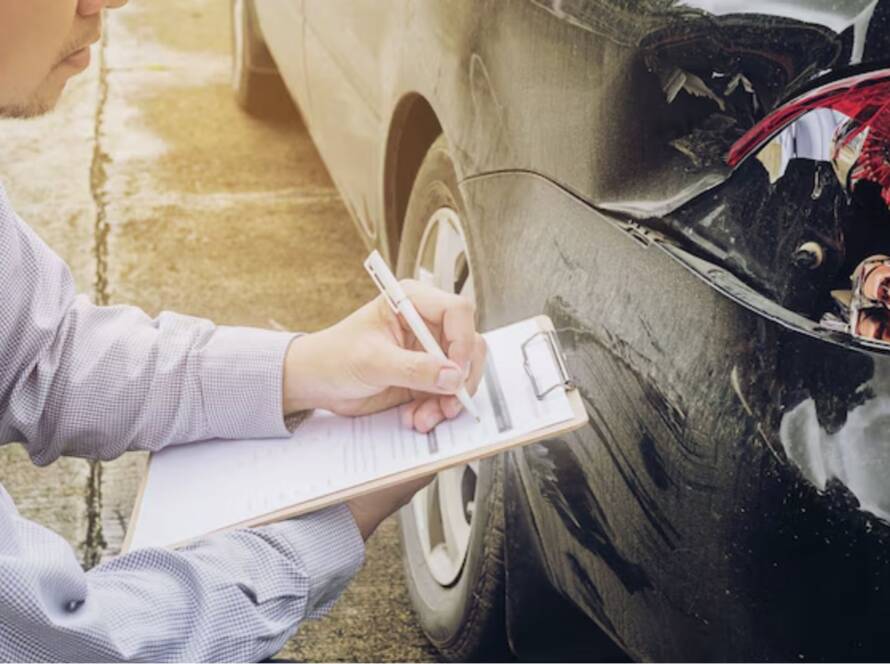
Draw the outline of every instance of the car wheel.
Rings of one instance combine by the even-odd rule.
[[[293,112],[293,105],[258,29],[255,6],[255,0],[231,0],[232,34],[232,71],[231,82],[237,103],[250,114],[264,118],[277,118]]]
[[[415,496],[411,503],[400,511],[399,518],[408,588],[419,621],[430,641],[449,661],[496,660],[508,655],[504,618],[504,521],[502,484],[503,462],[497,457],[439,473],[433,482]],[[401,277],[411,276],[440,288],[472,298],[480,309],[479,266],[473,261],[472,240],[475,231],[465,212],[446,141],[441,136],[431,147],[423,160],[410,196],[399,251],[398,272]]]

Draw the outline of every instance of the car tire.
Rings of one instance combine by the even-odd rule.
[[[453,661],[498,661],[509,657],[505,626],[504,516],[503,499],[503,460],[499,457],[481,461],[477,468],[473,509],[463,565],[453,583],[443,583],[434,576],[421,536],[424,530],[410,504],[400,511],[399,518],[404,563],[410,597],[421,626],[430,641],[446,659]],[[468,260],[472,257],[473,222],[467,217],[457,184],[457,178],[445,138],[441,136],[429,149],[418,172],[409,200],[400,244],[397,271],[401,277],[414,276],[423,237],[434,214],[443,207],[454,209],[464,227]],[[475,294],[483,290],[475,285]],[[477,308],[482,304],[476,296]]]
[[[256,14],[255,0],[231,0],[232,38],[232,69],[231,82],[236,101],[248,113],[259,118],[268,119],[278,119],[294,114],[294,105],[269,53],[259,30]]]

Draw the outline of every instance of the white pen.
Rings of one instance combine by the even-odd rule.
[[[448,359],[404,291],[399,282],[377,250],[374,250],[364,262],[365,267],[391,307],[397,314],[401,313],[410,328],[426,352],[444,361]],[[465,387],[461,386],[456,395],[462,405],[477,421],[481,421],[475,405]]]

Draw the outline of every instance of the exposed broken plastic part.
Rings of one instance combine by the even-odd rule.
[[[858,267],[853,277],[858,286],[859,295],[866,301],[875,303],[886,308],[890,303],[890,257],[883,255],[877,255],[865,259]]]
[[[890,342],[890,257],[883,255],[874,255],[863,260],[857,267],[851,277],[852,285],[851,301],[849,308],[850,331],[854,336],[873,341]]]
[[[672,103],[681,90],[693,96],[711,99],[721,111],[725,111],[726,105],[724,99],[719,96],[698,76],[692,73],[676,67],[672,67],[665,71],[661,72],[662,84],[668,102]],[[724,94],[730,94],[737,87],[732,85],[732,89]]]
[[[855,337],[871,342],[890,343],[890,256],[878,254],[869,257],[860,262],[851,276],[851,289],[832,290],[831,295],[837,311],[826,312],[819,323],[827,329],[846,332]]]

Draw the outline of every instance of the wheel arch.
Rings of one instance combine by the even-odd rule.
[[[385,246],[381,247],[392,261],[396,259],[408,201],[419,169],[429,148],[443,131],[439,117],[427,99],[419,93],[411,92],[402,96],[392,114],[386,143],[383,184],[384,228]]]

